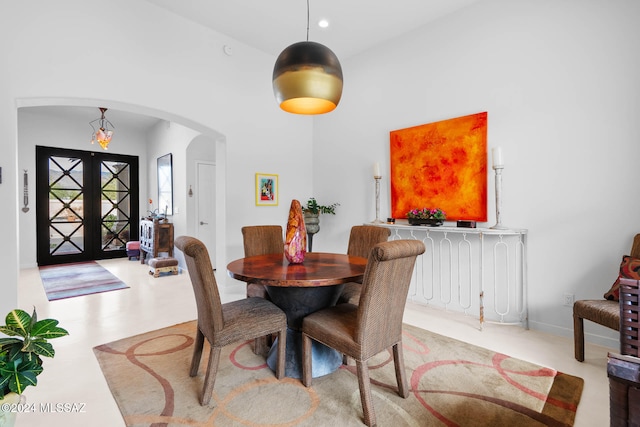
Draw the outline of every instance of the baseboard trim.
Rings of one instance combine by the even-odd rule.
[[[593,324],[593,326],[599,329],[602,329],[603,335],[585,330],[585,344],[588,343],[601,346],[606,347],[616,352],[619,348],[619,339],[618,332]],[[529,325],[531,329],[533,329],[554,335],[566,337],[573,340],[573,329],[565,328],[540,322],[533,321],[529,320]],[[587,322],[585,322],[585,329],[587,328]]]

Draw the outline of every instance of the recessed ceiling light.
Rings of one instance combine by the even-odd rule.
[[[321,28],[326,28],[330,25],[329,24],[328,20],[324,19],[322,19],[318,21],[318,26]]]

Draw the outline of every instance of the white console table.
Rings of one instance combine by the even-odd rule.
[[[413,302],[441,307],[447,310],[458,311],[478,316],[481,330],[485,321],[506,324],[519,324],[528,329],[527,280],[527,250],[526,245],[527,229],[460,228],[448,226],[432,227],[385,223],[376,225],[392,229],[390,240],[405,239],[414,239],[424,241],[426,248],[426,252],[417,259],[408,298]]]

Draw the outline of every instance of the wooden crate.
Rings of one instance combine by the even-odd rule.
[[[610,427],[640,427],[640,358],[632,356],[609,353],[609,357],[607,367],[607,373],[609,378],[610,392]]]
[[[639,317],[639,281],[630,279],[620,278],[620,353],[624,355],[640,356],[640,351],[639,330],[640,326]]]

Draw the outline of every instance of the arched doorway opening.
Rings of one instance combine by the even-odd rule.
[[[186,234],[194,232],[186,219],[193,216],[192,207],[187,201],[188,197],[187,174],[189,167],[186,160],[189,145],[192,140],[202,139],[207,141],[205,147],[210,150],[215,159],[216,167],[216,193],[215,226],[215,264],[222,265],[226,259],[225,242],[225,189],[226,137],[215,130],[172,113],[137,105],[107,101],[58,98],[30,99],[17,101],[18,115],[18,170],[35,170],[35,157],[28,146],[23,146],[21,126],[21,112],[27,112],[31,109],[46,108],[51,112],[71,107],[98,112],[98,106],[109,108],[112,113],[117,112],[118,117],[131,116],[131,120],[135,120],[137,116],[151,119],[158,126],[175,124],[189,130],[190,139],[171,148],[184,161],[176,163],[176,186],[175,193],[177,206],[184,205],[184,211],[176,213],[173,218],[177,234]],[[18,216],[20,248],[20,267],[35,267],[35,212],[27,212]],[[155,165],[156,158],[142,154],[139,161],[147,167],[141,167],[141,174],[146,173],[145,189],[140,191],[140,215],[144,214],[148,207],[145,203],[147,194],[154,194],[155,190],[151,187],[156,183],[147,177],[156,174],[151,165]],[[90,129],[87,120],[81,119],[78,124],[86,128],[86,142],[88,145]],[[23,194],[22,180],[19,181],[18,193]],[[117,145],[110,145],[110,150]]]

